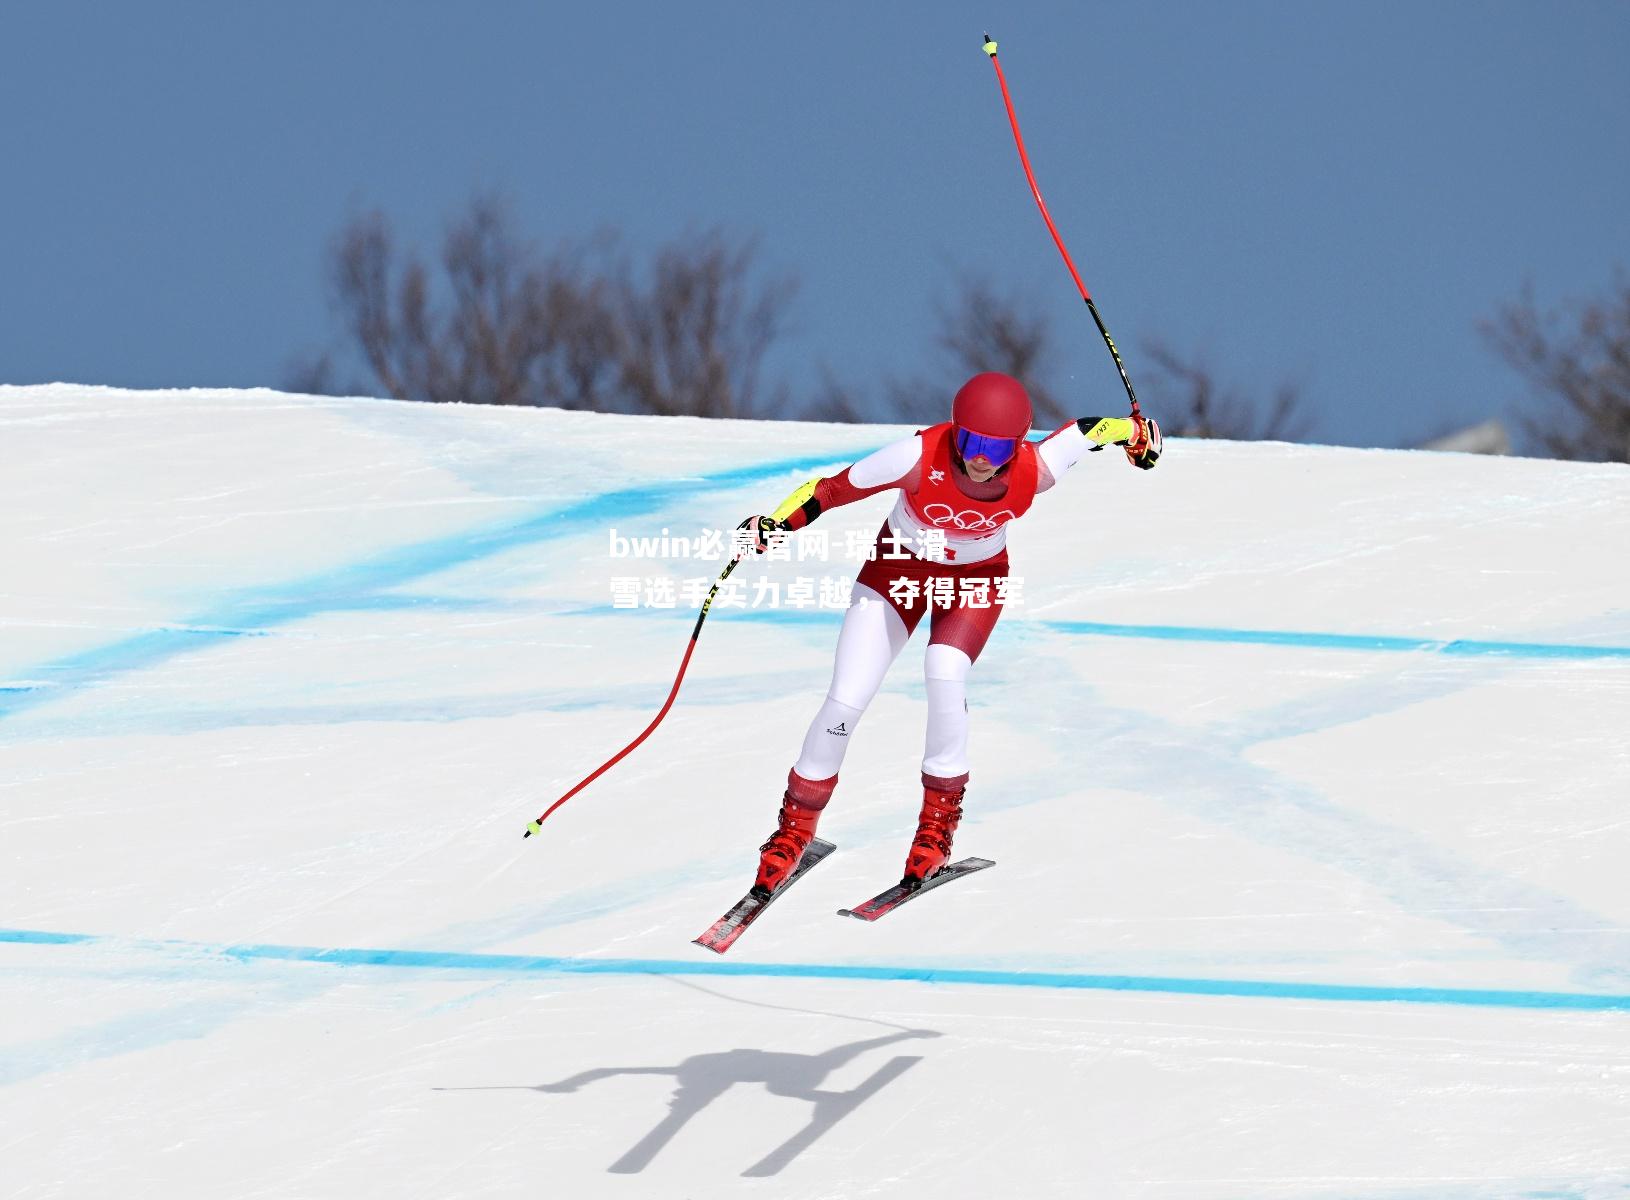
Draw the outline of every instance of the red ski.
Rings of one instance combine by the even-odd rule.
[[[853,909],[840,909],[837,914],[867,921],[875,921],[920,895],[955,879],[995,865],[994,861],[985,858],[971,857],[947,865],[924,881],[914,885],[902,881]]]
[[[794,871],[776,891],[766,894],[751,890],[704,933],[694,940],[695,944],[720,954],[724,953],[758,917],[771,904],[783,894],[800,878],[832,852],[835,848],[834,844],[816,837],[809,844]]]

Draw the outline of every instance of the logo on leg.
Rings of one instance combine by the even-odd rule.
[[[848,737],[848,731],[844,722],[841,722],[834,727],[828,727],[827,732],[836,736],[844,737]]]

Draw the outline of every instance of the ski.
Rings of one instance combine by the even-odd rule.
[[[794,871],[777,890],[767,896],[761,896],[750,891],[705,932],[694,940],[694,944],[721,954],[728,950],[765,909],[789,889],[794,883],[831,853],[835,848],[834,844],[816,837],[809,844]]]
[[[995,865],[993,860],[971,857],[947,865],[924,881],[914,886],[902,882],[894,885],[853,909],[839,909],[838,915],[874,922],[920,895],[961,877]]]

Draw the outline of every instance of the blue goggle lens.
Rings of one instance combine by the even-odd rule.
[[[982,456],[999,468],[1012,459],[1016,451],[1017,439],[987,436],[965,429],[959,429],[956,434],[956,446],[964,462]]]

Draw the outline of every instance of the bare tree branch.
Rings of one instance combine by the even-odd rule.
[[[952,298],[939,304],[936,347],[950,358],[951,369],[934,382],[902,377],[886,378],[870,407],[885,419],[930,424],[944,419],[957,381],[983,371],[998,371],[1019,378],[1032,398],[1039,427],[1058,426],[1083,413],[1067,411],[1047,381],[1055,355],[1055,339],[1045,315],[999,293],[985,280],[964,276]],[[1313,423],[1304,413],[1301,390],[1289,381],[1278,385],[1262,406],[1220,386],[1214,372],[1201,360],[1184,358],[1158,340],[1147,347],[1146,362],[1156,369],[1150,409],[1168,433],[1179,436],[1290,441],[1304,439]],[[863,407],[859,393],[833,380],[828,370],[819,399],[822,413],[859,412]]]
[[[306,355],[294,357],[284,365],[282,386],[284,390],[298,394],[321,395],[337,395],[334,366],[331,354],[323,353],[314,356]]]
[[[1047,382],[1055,349],[1047,316],[999,294],[988,281],[967,275],[958,281],[950,298],[937,301],[935,308],[938,326],[933,345],[950,363],[933,377],[895,376],[884,378],[866,403],[862,392],[836,381],[826,368],[816,402],[817,413],[855,413],[870,409],[875,420],[930,425],[945,420],[957,386],[968,376],[994,370],[1018,378],[1030,395],[1039,427],[1061,425],[1072,418]]]
[[[399,261],[391,231],[382,213],[367,213],[342,231],[332,250],[332,287],[348,333],[385,394],[404,399],[501,404],[531,404],[714,416],[783,415],[785,388],[764,388],[762,362],[781,330],[794,285],[787,278],[756,282],[753,243],[732,243],[717,231],[687,238],[658,252],[646,282],[641,282],[611,238],[590,249],[564,246],[547,257],[517,237],[508,210],[497,198],[479,196],[447,230],[440,259],[441,282],[413,255]],[[302,379],[321,383],[325,375],[312,363]]]
[[[388,285],[389,267],[393,251],[391,233],[383,214],[376,211],[360,217],[340,235],[333,252],[333,284],[340,307],[347,314],[347,324],[365,360],[389,395],[404,396],[405,388],[393,362],[394,332],[391,321]]]
[[[1046,382],[1054,356],[1054,341],[1049,320],[1042,312],[1019,301],[999,295],[989,281],[974,277],[963,277],[952,301],[937,305],[940,328],[935,343],[950,356],[965,377],[985,371],[999,371],[1017,378],[1029,392],[1039,425],[1057,425],[1072,418]]]
[[[756,249],[752,243],[731,247],[717,231],[684,240],[658,253],[648,287],[641,287],[625,269],[621,280],[619,321],[624,336],[620,381],[639,411],[726,417],[751,415],[760,411],[759,373],[764,355],[780,331],[794,287],[788,279],[773,280],[754,290],[748,282]]]
[[[1211,367],[1202,358],[1184,358],[1157,338],[1144,343],[1144,359],[1155,367],[1154,384],[1148,391],[1151,411],[1155,413],[1165,432],[1172,436],[1242,440],[1300,441],[1308,435],[1313,423],[1303,412],[1300,388],[1286,381],[1276,385],[1264,414],[1253,400],[1220,386]]]
[[[1622,271],[1616,274],[1612,292],[1606,299],[1571,307],[1571,314],[1539,311],[1530,285],[1525,285],[1516,301],[1503,307],[1494,318],[1480,323],[1480,329],[1496,351],[1531,384],[1535,391],[1553,401],[1550,413],[1524,419],[1525,427],[1553,456],[1577,460],[1630,462],[1630,281]],[[1574,328],[1560,330],[1571,319]]]
[[[604,411],[618,407],[618,378],[622,334],[618,325],[613,284],[587,270],[578,251],[561,251],[550,261],[530,299],[546,332],[545,352],[538,360],[531,385],[536,394],[554,398],[550,402],[566,408]]]
[[[800,406],[798,416],[802,420],[842,423],[863,423],[865,419],[863,399],[849,386],[840,381],[828,365],[823,363],[820,369],[820,382],[813,395]]]

